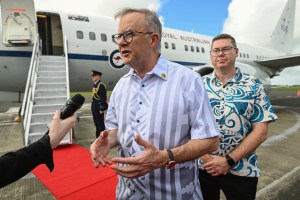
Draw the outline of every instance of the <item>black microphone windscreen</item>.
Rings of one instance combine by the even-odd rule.
[[[76,96],[71,97],[71,100],[76,103],[80,105],[84,105],[83,104],[85,100],[85,99],[82,95],[78,94],[74,95]]]
[[[61,108],[61,113],[60,117],[61,119],[65,119],[71,116],[79,109],[80,109],[83,104],[85,100],[85,99],[82,95],[78,94],[76,94],[76,95],[68,99],[66,103]]]

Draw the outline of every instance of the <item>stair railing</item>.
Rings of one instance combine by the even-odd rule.
[[[32,107],[33,103],[35,87],[35,83],[37,74],[37,68],[39,60],[39,56],[41,51],[41,44],[39,36],[37,34],[33,49],[27,78],[25,91],[22,104],[21,111],[22,122],[24,131],[24,144],[27,145],[28,143],[29,126],[31,118],[31,111],[30,107]]]
[[[65,59],[66,75],[66,85],[67,99],[71,98],[70,97],[70,94],[69,73],[68,56],[68,41],[66,35],[64,38],[64,51]],[[72,128],[68,133],[70,139],[69,142],[71,145],[72,141],[73,131]]]

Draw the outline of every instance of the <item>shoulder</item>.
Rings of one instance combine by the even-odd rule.
[[[106,86],[105,83],[104,84],[101,80],[99,83],[99,84],[105,87]]]
[[[171,61],[167,61],[168,71],[169,72],[174,75],[179,77],[183,77],[196,78],[196,79],[201,78],[200,74],[196,72],[191,68],[187,66],[184,66],[180,64]]]
[[[254,76],[247,73],[241,72],[241,78],[240,80],[247,83],[247,84],[252,85],[262,85],[262,83],[259,79]]]
[[[202,77],[203,81],[204,83],[205,81],[205,83],[210,81],[210,80],[214,78],[214,77],[213,73],[208,73],[210,74],[205,75]]]
[[[100,81],[96,84],[96,88],[98,89],[98,91],[106,90],[106,88],[105,84],[101,81]]]

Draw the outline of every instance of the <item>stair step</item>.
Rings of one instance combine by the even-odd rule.
[[[57,71],[59,72],[55,71],[42,71],[38,73],[38,77],[51,77],[55,76],[58,77],[56,76],[66,77],[66,72],[64,71]]]
[[[44,83],[38,83],[36,86],[36,90],[44,90],[51,89],[55,90],[58,89],[62,89],[66,88],[66,84],[64,83],[48,83],[50,84],[46,83],[48,84]]]
[[[65,65],[65,61],[63,60],[40,60],[39,63],[40,67],[42,65]]]
[[[36,97],[34,100],[34,105],[47,105],[51,104],[49,105],[58,104],[64,104],[66,102],[67,98],[66,96],[61,96],[63,97],[56,96],[58,97]]]
[[[50,90],[36,90],[35,95],[35,97],[49,97],[53,96],[51,97],[56,96],[67,96],[66,88],[62,89]]]
[[[65,61],[65,57],[63,56],[40,56],[39,59],[41,61]]]
[[[62,71],[66,71],[66,69],[63,63],[61,66],[55,65],[45,65],[41,66],[41,64],[38,69],[38,72],[50,71],[54,71],[58,72]]]
[[[31,123],[50,123],[53,117],[54,113],[55,112],[50,112],[52,113],[46,113],[36,114],[32,114],[31,121]]]
[[[32,114],[50,113],[54,113],[57,110],[61,108],[64,104],[54,104],[52,105],[34,105],[32,110]]]
[[[66,78],[64,77],[38,77],[37,79],[37,83],[66,83]]]
[[[31,123],[30,126],[29,133],[38,132],[42,133],[46,133],[48,129],[47,125],[49,124],[47,123]]]

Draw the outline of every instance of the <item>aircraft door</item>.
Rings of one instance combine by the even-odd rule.
[[[42,42],[42,54],[45,55],[63,55],[63,37],[62,26],[60,16],[56,13],[37,12],[38,31]]]
[[[3,44],[7,46],[24,45],[33,45],[36,37],[37,31],[36,22],[36,18],[33,0],[0,0],[1,5],[2,25],[2,40]]]

